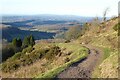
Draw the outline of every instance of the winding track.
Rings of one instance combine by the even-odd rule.
[[[85,59],[73,64],[62,72],[55,77],[58,78],[90,78],[92,74],[92,72],[99,61],[101,59],[103,52],[102,50],[96,47],[89,45],[82,45],[89,49],[89,56]]]

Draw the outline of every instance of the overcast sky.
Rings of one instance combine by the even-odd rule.
[[[71,15],[88,16],[101,16],[103,15],[103,11],[107,8],[109,8],[109,11],[107,16],[112,17],[110,16],[118,15],[118,4],[119,0],[0,0],[0,4],[1,8],[0,14],[9,14],[24,15],[28,15],[49,14],[67,15]]]

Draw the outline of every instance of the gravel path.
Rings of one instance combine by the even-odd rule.
[[[73,64],[62,72],[55,77],[60,78],[90,78],[91,76],[91,74],[98,62],[102,56],[103,53],[102,50],[99,49],[99,48],[89,45],[83,45],[86,47],[90,50],[89,55],[87,58],[78,62]]]

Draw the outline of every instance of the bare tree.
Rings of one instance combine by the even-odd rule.
[[[106,16],[109,9],[110,8],[106,8],[103,13],[103,22],[106,21]]]

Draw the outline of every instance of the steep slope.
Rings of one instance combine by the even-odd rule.
[[[79,78],[77,77],[84,78],[88,77],[99,78],[118,78],[118,48],[117,50],[118,44],[118,32],[113,29],[113,28],[118,22],[118,18],[114,18],[102,23],[96,22],[92,22],[88,24],[89,28],[89,30],[87,30],[83,36],[76,40],[72,42],[68,43],[50,43],[44,42],[46,43],[40,42],[42,43],[37,43],[32,49],[32,50],[28,48],[26,51],[26,49],[7,60],[9,64],[7,64],[7,62],[4,64],[6,69],[4,70],[7,70],[12,67],[13,67],[13,72],[9,73],[1,72],[0,73],[3,77],[13,77],[22,78],[20,77],[27,78],[33,77],[38,78],[52,78],[57,76],[59,78]],[[23,63],[27,64],[31,64],[26,66],[21,66],[21,59],[23,59]],[[16,65],[14,67],[14,63],[17,64],[20,64],[19,68],[16,69]],[[53,46],[53,45],[59,47],[59,49],[56,49],[50,47]],[[22,55],[23,56],[19,59],[14,57],[21,57],[18,55]],[[42,55],[42,57],[37,56],[39,55]],[[88,56],[88,52],[90,53]],[[54,56],[53,54],[54,52]],[[14,69],[15,67],[15,71]]]
[[[117,78],[118,76],[118,56],[117,58],[118,54],[118,32],[113,29],[113,28],[117,23],[118,25],[118,18],[113,18],[109,20],[96,26],[89,26],[89,28],[94,27],[95,27],[95,30],[92,29],[88,31],[84,34],[85,35],[81,37],[76,41],[82,44],[88,44],[93,45],[97,47],[99,47],[104,51],[103,56],[100,61],[99,64],[94,70],[92,74],[92,77],[97,78],[95,77],[100,78]],[[103,28],[101,30],[101,26],[105,28]],[[91,25],[94,23],[90,23]]]
[[[7,61],[2,64],[2,70],[0,72],[0,76],[1,74],[3,78],[8,78],[6,77],[13,78],[34,78],[32,77],[39,78],[51,78],[55,77],[58,73],[62,71],[66,68],[70,66],[70,65],[87,57],[88,55],[88,49],[78,44],[66,43],[45,43],[41,42],[43,43],[37,43],[34,47],[34,48],[29,47],[25,49],[21,52],[16,53],[16,54],[7,60]]]

